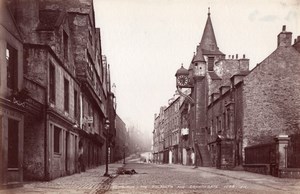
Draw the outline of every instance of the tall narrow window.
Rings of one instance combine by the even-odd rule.
[[[60,128],[56,126],[54,126],[54,136],[53,140],[54,138],[53,145],[53,149],[54,153],[60,153],[60,143],[61,139],[60,141],[61,137],[60,139],[61,135],[61,128]]]
[[[8,119],[8,154],[7,167],[10,168],[18,168],[19,158],[19,128],[18,130],[19,125],[18,121],[13,119]]]
[[[226,115],[224,111],[223,116],[223,130],[226,131],[227,129],[227,125],[226,124],[227,120],[226,119]]]
[[[214,57],[208,57],[208,71],[213,71],[214,63]]]
[[[91,45],[93,45],[92,36],[91,32],[89,32],[89,40]]]
[[[215,128],[216,126],[215,130],[216,128],[216,133],[217,135],[219,130],[218,127],[218,121],[219,119],[220,118],[216,117]]]
[[[53,102],[54,104],[55,100],[55,68],[53,64],[51,63],[50,62],[49,73],[49,98],[50,102]]]
[[[230,122],[231,116],[229,108],[227,111],[227,129],[230,130],[231,130],[231,126]]]
[[[17,71],[18,69],[17,64],[18,58],[17,54],[17,50],[8,44],[6,50],[7,69],[7,87],[14,90],[17,89],[17,79],[18,81],[17,75]]]
[[[78,94],[76,90],[74,88],[74,115],[75,119],[77,119],[78,113]]]
[[[66,32],[64,30],[63,33],[63,39],[64,53],[64,59],[67,60],[68,60],[68,36]]]
[[[64,80],[64,108],[67,113],[69,110],[69,82],[65,77]]]

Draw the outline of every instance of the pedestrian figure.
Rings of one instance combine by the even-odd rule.
[[[85,172],[85,167],[83,157],[83,147],[81,139],[79,142],[79,155],[78,159],[79,167],[79,173],[81,172]]]

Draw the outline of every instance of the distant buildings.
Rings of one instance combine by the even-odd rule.
[[[105,164],[106,143],[108,139],[112,163],[114,160],[114,145],[119,143],[115,139],[117,133],[124,129],[119,129],[119,124],[116,132],[115,120],[116,116],[115,96],[111,89],[110,71],[106,57],[102,54],[100,29],[96,28],[92,1],[81,2],[72,0],[56,1],[21,1],[9,0],[1,1],[0,34],[1,63],[0,106],[0,151],[1,155],[0,166],[0,182],[3,187],[18,184],[22,184],[23,180],[49,180]],[[110,120],[110,127],[107,132],[103,127],[106,118]]]
[[[117,115],[116,118],[116,135],[113,150],[114,148],[113,154],[114,152],[113,161],[120,161],[124,159],[124,157],[128,155],[128,149],[129,143],[128,145],[129,135],[126,125],[122,119]]]
[[[277,38],[278,46],[276,50],[253,69],[249,72],[249,60],[244,55],[240,58],[236,55],[230,55],[226,58],[224,54],[219,50],[209,13],[201,40],[192,59],[188,71],[189,77],[192,87],[190,96],[194,99],[193,103],[186,99],[180,106],[180,122],[179,127],[181,131],[179,146],[180,164],[189,165],[210,166],[220,168],[231,169],[246,163],[248,168],[254,168],[259,171],[273,165],[272,169],[280,174],[280,169],[299,166],[295,161],[300,161],[299,137],[300,131],[300,75],[300,63],[299,37],[292,43],[292,33],[286,31],[285,25]],[[155,119],[154,124],[153,149],[154,159],[158,162],[165,161],[166,155],[159,155],[160,151],[159,142],[168,141],[166,134],[168,129],[162,121],[171,118],[163,108]],[[259,149],[245,153],[245,149],[255,145],[261,145],[267,143],[280,145],[267,153],[273,156],[266,156],[263,160],[259,160],[260,156]],[[172,121],[172,125],[177,125],[176,120]],[[259,161],[264,164],[257,167]],[[281,147],[286,145],[286,151]],[[286,159],[281,158],[286,154]],[[169,150],[175,150],[174,146]],[[273,140],[277,138],[277,143]]]

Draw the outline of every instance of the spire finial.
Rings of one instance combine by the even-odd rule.
[[[210,16],[210,7],[208,7],[208,16]]]

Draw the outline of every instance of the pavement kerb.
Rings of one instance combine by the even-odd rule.
[[[193,167],[194,170],[198,170],[211,173],[214,174],[227,177],[238,180],[249,182],[263,186],[284,191],[288,191],[279,186],[277,187],[267,185],[263,184],[260,183],[254,180],[248,179],[242,178],[244,177],[239,177],[228,175],[229,174],[225,172],[227,171],[225,170],[214,168],[210,170],[210,168],[208,167],[196,167],[198,168]],[[246,173],[250,173],[249,175],[265,176],[269,176],[270,175],[265,175],[254,173],[249,172],[243,170],[238,172],[240,172]],[[193,166],[189,166],[178,164],[168,164],[166,165],[174,166],[191,167]],[[226,170],[230,173],[235,172],[237,172],[238,171],[234,171]],[[221,172],[216,172],[212,170],[218,170]],[[273,177],[271,178],[275,178],[277,177]]]

